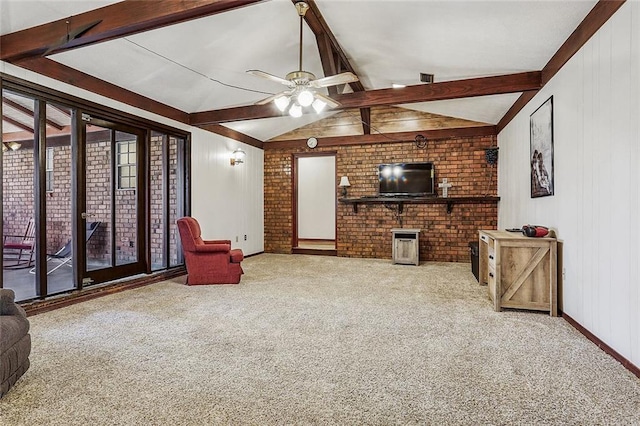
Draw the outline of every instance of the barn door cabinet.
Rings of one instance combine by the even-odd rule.
[[[540,238],[527,237],[520,233],[513,233],[505,231],[487,230],[480,230],[479,235],[479,283],[488,285],[488,292],[496,311],[508,308],[548,311],[551,316],[557,316],[557,239],[548,237]]]

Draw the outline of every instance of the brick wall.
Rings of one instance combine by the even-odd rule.
[[[420,258],[424,261],[446,261],[469,262],[468,242],[477,240],[477,229],[494,229],[497,225],[497,206],[493,204],[456,204],[449,215],[446,211],[446,205],[434,204],[405,205],[401,217],[383,205],[372,204],[359,206],[357,214],[353,212],[352,206],[338,203],[337,212],[337,251],[339,256],[354,257],[391,258],[391,229],[398,227],[423,229],[420,235]],[[319,148],[315,151],[336,151],[336,178],[346,175],[350,179],[349,198],[376,194],[378,189],[377,166],[382,163],[432,161],[435,166],[437,183],[446,177],[453,186],[449,191],[449,197],[497,195],[497,168],[486,165],[484,149],[496,145],[496,138],[492,136],[484,136],[430,142],[425,149],[418,148],[412,143],[395,143]],[[301,148],[297,150],[265,149],[264,177],[265,181],[265,252],[290,253],[292,233],[292,153],[309,151]]]
[[[33,176],[33,151],[29,150],[18,150],[16,151],[8,151],[3,154],[3,188],[4,192],[3,203],[3,230],[5,236],[14,236],[23,235],[29,220],[34,217]]]
[[[160,135],[151,136],[150,153],[150,205],[151,261],[153,269],[158,269],[163,263],[163,252],[165,233],[165,225],[163,221],[163,203],[164,199],[163,186],[163,173],[164,165],[162,153],[164,137]],[[177,228],[175,224],[177,217],[177,152],[178,144],[176,138],[170,136],[167,142],[169,146],[169,165],[170,169],[169,178],[169,191],[170,195],[169,206],[169,221],[170,245],[171,249],[169,262],[170,266],[178,264],[177,237]]]

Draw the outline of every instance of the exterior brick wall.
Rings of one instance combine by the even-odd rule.
[[[4,192],[3,203],[3,229],[5,235],[23,235],[28,222],[34,215],[33,160],[33,151],[29,150],[20,150],[16,151],[8,151],[3,154],[3,188]]]
[[[358,213],[354,213],[352,206],[338,203],[337,210],[337,256],[379,258],[392,258],[391,228],[422,228],[420,236],[420,260],[425,261],[445,261],[470,262],[468,242],[477,240],[477,229],[495,229],[497,225],[497,204],[455,204],[448,215],[444,204],[405,204],[402,216],[379,204],[359,205]],[[376,194],[378,190],[377,166],[382,163],[405,162],[434,162],[437,183],[446,177],[453,186],[449,191],[449,197],[484,196],[495,196],[497,189],[497,167],[487,165],[485,158],[485,149],[497,144],[495,136],[472,137],[429,142],[426,148],[421,149],[409,142],[317,148],[316,151],[336,151],[336,180],[341,176],[348,176],[350,181],[349,198]],[[265,182],[265,252],[291,253],[292,231],[292,162],[294,153],[311,151],[301,148],[296,150],[274,149],[266,148],[265,153],[264,178]]]
[[[150,203],[151,261],[153,269],[159,269],[163,263],[163,250],[165,234],[165,225],[163,221],[163,203],[164,199],[163,186],[163,175],[164,163],[162,150],[165,136],[155,134],[151,137],[150,152],[150,192],[151,196]],[[169,165],[170,169],[169,180],[169,190],[170,194],[169,207],[169,218],[170,248],[171,246],[169,265],[173,266],[178,264],[178,253],[176,249],[178,236],[176,223],[177,217],[177,152],[178,144],[176,138],[168,137],[169,149]]]

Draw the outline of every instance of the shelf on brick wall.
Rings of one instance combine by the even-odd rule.
[[[443,204],[447,206],[447,213],[451,213],[454,204],[493,204],[498,202],[501,198],[496,196],[474,197],[387,197],[366,196],[357,198],[340,198],[339,201],[345,204],[352,204],[354,213],[358,213],[358,205],[363,204],[373,204],[396,205],[399,214],[402,214],[405,204]]]

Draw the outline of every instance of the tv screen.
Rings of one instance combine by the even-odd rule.
[[[378,173],[379,177],[379,195],[384,196],[426,196],[435,195],[434,186],[434,168],[433,163],[426,162],[424,163],[403,163],[383,164],[379,165]]]

